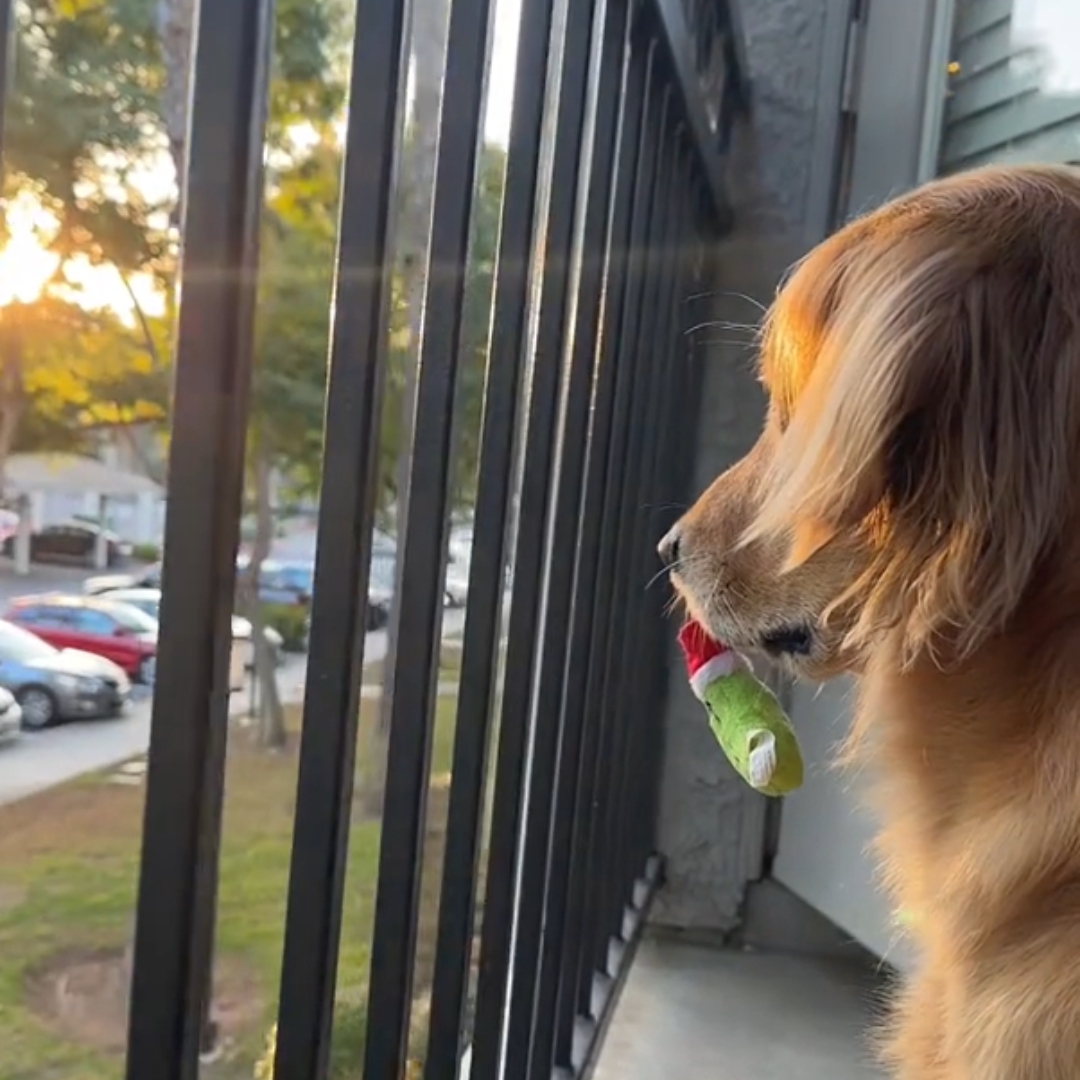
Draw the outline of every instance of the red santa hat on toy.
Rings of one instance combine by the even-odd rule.
[[[683,652],[691,688],[698,699],[703,700],[706,688],[717,679],[728,676],[746,667],[745,661],[737,652],[713,638],[698,622],[693,620],[687,622],[679,631],[678,640]]]

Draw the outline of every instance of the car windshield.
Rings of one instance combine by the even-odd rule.
[[[59,651],[32,633],[4,620],[0,620],[0,660],[18,663],[28,663],[52,657]]]
[[[102,604],[100,609],[106,613],[118,624],[125,629],[137,633],[155,633],[158,628],[157,622],[143,611],[132,605],[121,603]]]
[[[113,598],[119,602],[134,607],[155,620],[159,618],[160,599],[154,594],[133,596],[119,595]]]

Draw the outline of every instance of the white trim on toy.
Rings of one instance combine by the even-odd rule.
[[[690,686],[696,697],[700,700],[704,700],[704,694],[708,686],[717,679],[731,675],[736,671],[744,668],[745,664],[740,655],[733,650],[727,649],[712,657],[699,667],[690,677]]]

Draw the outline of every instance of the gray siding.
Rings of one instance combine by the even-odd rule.
[[[1080,162],[1080,2],[1061,0],[1034,6],[1030,0],[960,0],[957,7],[941,164],[944,173],[988,163],[1018,163],[1031,161]]]

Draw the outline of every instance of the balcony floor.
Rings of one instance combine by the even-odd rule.
[[[594,1080],[656,1080],[661,1077],[707,1078],[711,1080],[880,1080],[884,1075],[872,1062],[865,1042],[873,1006],[876,979],[862,966],[792,955],[742,952],[647,938],[640,946],[601,1053]]]

